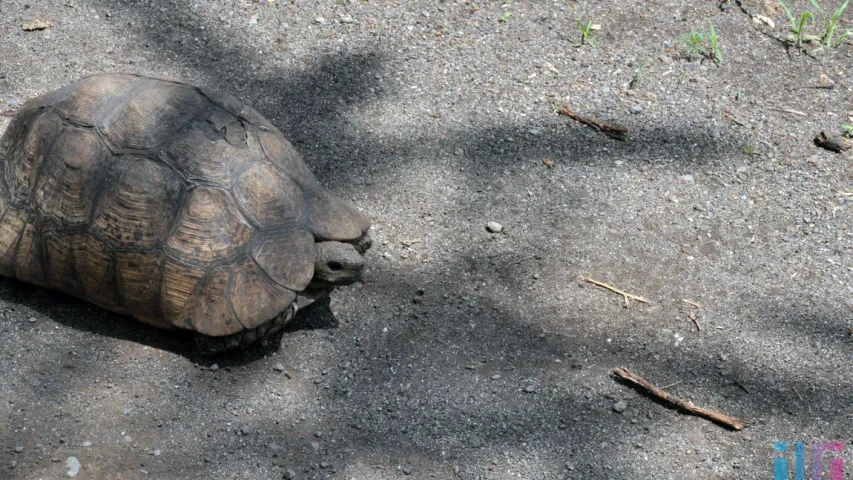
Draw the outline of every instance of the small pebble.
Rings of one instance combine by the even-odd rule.
[[[321,17],[316,17],[314,20],[315,23],[320,24],[324,24],[326,20],[325,19],[324,17],[320,16]]]
[[[621,400],[615,403],[612,408],[613,410],[614,411],[618,413],[622,413],[626,411],[627,407],[627,403],[625,401]]]
[[[36,317],[29,317],[28,320],[29,323],[35,323],[37,321]]]
[[[78,459],[72,456],[67,458],[66,463],[66,468],[68,469],[66,473],[67,477],[74,478],[78,473],[80,469],[81,465]]]
[[[220,368],[218,364],[214,363],[214,364],[209,367],[209,368],[211,372],[215,372],[219,370],[219,368]]]
[[[488,222],[486,226],[487,231],[491,232],[492,233],[501,233],[503,230],[503,226],[500,224],[496,222]]]
[[[297,477],[295,471],[291,469],[287,469],[282,477],[286,480],[293,480]]]
[[[402,468],[402,472],[406,475],[411,475],[413,472],[414,474],[414,469],[412,467],[408,466]]]
[[[123,439],[125,443],[131,443],[133,440],[133,438],[129,435],[125,435]]]
[[[692,184],[694,183],[694,176],[690,174],[685,174],[687,175],[680,175],[677,180],[681,183],[685,183]]]
[[[91,441],[87,441],[82,444],[83,447],[90,447],[92,446],[92,442]]]
[[[22,453],[24,451],[24,447],[22,446],[16,446],[14,449],[15,452],[18,453]]]
[[[633,114],[638,114],[642,112],[644,110],[642,106],[633,106],[630,108],[630,112]]]
[[[503,377],[499,374],[495,374],[490,377],[493,380],[497,380]]]
[[[524,392],[529,393],[533,393],[537,391],[537,387],[536,386],[531,384],[532,385],[528,385],[524,388]]]
[[[274,370],[280,373],[284,371],[285,369],[283,363],[278,362],[280,363],[276,363],[273,368]]]
[[[155,449],[154,451],[154,455],[156,456],[160,456],[162,453],[160,449]]]

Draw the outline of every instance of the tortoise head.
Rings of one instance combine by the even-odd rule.
[[[358,239],[349,242],[335,241],[320,241],[315,243],[314,270],[314,275],[307,288],[328,288],[352,284],[361,280],[364,263],[364,253],[372,246],[372,241],[368,233],[364,232]]]

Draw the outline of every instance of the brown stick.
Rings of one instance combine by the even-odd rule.
[[[613,371],[616,376],[633,384],[642,387],[655,397],[678,408],[695,415],[700,416],[732,429],[736,430],[740,430],[746,426],[747,422],[710,410],[695,406],[690,402],[671,395],[659,388],[653,385],[647,380],[624,369],[618,368]]]
[[[701,331],[701,327],[699,323],[697,318],[693,312],[689,312],[689,317],[694,324],[697,329],[697,331]]]
[[[625,301],[625,307],[627,308],[629,305],[629,299],[637,301],[643,303],[649,303],[647,299],[625,292],[604,282],[600,282],[591,278],[587,277],[581,277],[581,279],[585,281],[609,290],[620,295],[622,295]]]
[[[622,141],[626,141],[628,131],[627,127],[620,125],[606,122],[582,116],[571,110],[567,106],[563,105],[558,113],[588,126],[594,130],[616,140]]]

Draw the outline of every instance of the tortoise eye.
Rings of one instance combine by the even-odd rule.
[[[339,262],[335,261],[328,263],[328,266],[331,271],[339,271],[343,269],[343,265]]]

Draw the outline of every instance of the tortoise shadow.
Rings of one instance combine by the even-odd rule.
[[[0,300],[9,305],[8,311],[18,312],[22,317],[38,315],[73,329],[92,333],[102,340],[106,338],[135,343],[180,355],[195,363],[208,364],[214,360],[227,366],[249,364],[280,350],[282,335],[302,330],[328,330],[337,328],[339,323],[330,309],[329,295],[302,310],[293,321],[282,331],[244,349],[213,355],[202,354],[196,348],[192,332],[164,330],[141,322],[127,315],[115,313],[78,298],[47,288],[35,286],[12,278],[0,277]]]

